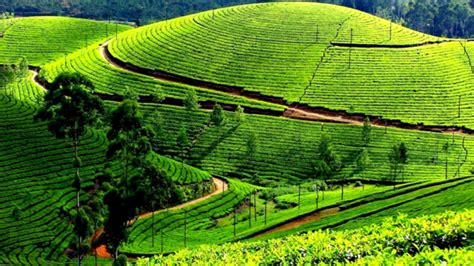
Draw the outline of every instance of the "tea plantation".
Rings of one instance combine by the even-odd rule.
[[[474,153],[473,64],[474,46],[470,40],[450,39],[420,33],[390,21],[349,8],[328,4],[300,2],[272,2],[221,8],[138,27],[113,22],[61,17],[33,17],[0,19],[0,265],[126,265],[191,265],[304,265],[308,264],[381,265],[430,264],[467,265],[473,263]],[[81,114],[76,107],[85,109],[93,100],[98,100],[94,110]],[[78,138],[80,124],[93,119]],[[70,116],[59,124],[47,123],[63,116]],[[72,124],[71,131],[56,133]]]

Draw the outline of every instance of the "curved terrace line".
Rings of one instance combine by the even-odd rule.
[[[440,133],[450,133],[474,135],[474,130],[461,126],[439,126],[425,125],[422,123],[414,124],[392,119],[385,119],[379,116],[368,115],[360,113],[349,113],[344,110],[334,110],[322,107],[312,107],[307,104],[295,103],[288,103],[283,97],[279,97],[264,95],[258,92],[247,91],[244,87],[221,84],[200,80],[159,70],[153,70],[137,66],[123,61],[113,56],[108,49],[109,40],[99,47],[100,53],[107,62],[115,67],[126,71],[151,77],[157,79],[202,88],[223,92],[251,99],[285,106],[286,110],[282,113],[277,111],[256,108],[244,109],[248,113],[259,114],[284,117],[292,119],[323,122],[350,124],[360,126],[367,116],[370,120],[372,125],[379,127],[396,128],[402,129],[424,131]],[[225,110],[235,110],[236,106],[223,104]],[[213,103],[207,103],[202,106],[206,109],[212,109]],[[146,97],[141,97],[141,102],[147,102]],[[174,99],[175,103],[183,100]],[[166,100],[162,103],[168,104]]]

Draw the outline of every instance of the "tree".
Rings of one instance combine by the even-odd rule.
[[[143,165],[143,170],[140,176],[139,174],[132,182],[137,198],[133,201],[152,213],[152,247],[154,244],[154,239],[155,235],[154,224],[155,219],[154,215],[156,209],[165,208],[168,202],[180,202],[181,200],[178,195],[177,189],[172,180],[169,176],[161,172],[159,168],[154,163],[151,159],[147,159]]]
[[[126,99],[111,113],[110,124],[110,129],[107,134],[107,137],[110,142],[106,155],[109,160],[119,157],[123,164],[123,169],[122,182],[126,182],[129,176],[129,170],[130,164],[137,165],[151,149],[151,145],[150,141],[153,137],[153,131],[147,127],[143,127],[143,117],[138,109],[138,103],[130,99]]]
[[[369,151],[365,148],[363,148],[359,154],[356,159],[356,171],[360,173],[361,173],[367,169],[367,168],[370,164],[370,158],[368,152]],[[364,183],[362,183],[363,185],[364,188]]]
[[[367,116],[364,120],[364,123],[362,129],[362,138],[364,145],[364,146],[368,146],[369,142],[370,142],[371,134],[371,129],[372,131],[370,120]]]
[[[340,159],[334,151],[334,149],[330,138],[326,134],[322,134],[318,148],[318,159],[322,161],[327,165],[331,172],[330,176],[334,173],[339,171],[342,165]]]
[[[29,72],[28,65],[29,65],[27,60],[26,57],[21,57],[18,63],[17,68],[17,78],[26,78],[28,75],[28,70]]]
[[[257,139],[256,135],[252,130],[247,137],[246,146],[246,155],[249,160],[253,160],[257,151]]]
[[[448,162],[449,146],[449,142],[446,142],[443,146],[443,150],[445,153],[445,178],[447,181],[448,177]]]
[[[401,142],[401,143],[393,146],[389,155],[390,169],[391,173],[394,183],[394,189],[396,185],[396,179],[399,173],[402,173],[402,180],[403,178],[404,167],[408,162],[408,150],[404,142]]]
[[[0,66],[0,88],[6,89],[8,85],[9,84],[16,80],[16,73],[14,69],[11,65]]]
[[[143,166],[147,159],[152,149],[152,145],[150,139],[153,139],[155,134],[151,127],[143,126],[143,117],[138,108],[138,103],[132,99],[126,99],[110,114],[110,128],[107,133],[107,137],[110,142],[106,155],[109,160],[116,159],[122,162],[122,167],[123,171],[116,177],[111,178],[112,182],[111,187],[106,193],[104,197],[104,202],[108,209],[109,215],[104,225],[107,248],[114,254],[114,258],[117,259],[117,250],[121,242],[128,238],[127,230],[128,222],[137,216],[143,205],[141,186],[143,182]],[[134,171],[129,171],[130,167]]]
[[[245,117],[244,108],[242,108],[239,104],[236,109],[234,114],[235,120],[239,125],[245,122]]]
[[[186,127],[182,126],[179,132],[177,137],[176,142],[177,147],[180,152],[181,159],[184,161],[186,153],[186,150],[190,147],[191,143],[188,136],[187,132]]]
[[[153,101],[157,103],[159,103],[165,100],[166,97],[163,91],[158,87],[156,87],[154,92],[152,96]]]
[[[197,95],[195,90],[193,89],[191,89],[187,91],[184,101],[184,107],[189,111],[194,111],[198,110],[199,106]]]
[[[399,146],[399,154],[401,170],[402,178],[402,183],[404,180],[404,168],[407,163],[408,165],[408,149],[404,142],[401,142]]]
[[[139,99],[138,93],[136,93],[136,91],[134,89],[127,86],[125,87],[124,96],[124,100],[138,101]]]
[[[48,92],[44,95],[44,102],[42,106],[34,117],[35,121],[48,121],[48,130],[55,135],[57,139],[62,139],[66,138],[70,140],[71,145],[74,155],[73,165],[75,169],[75,176],[73,185],[76,190],[76,204],[77,212],[80,213],[80,201],[81,183],[80,172],[81,162],[79,156],[80,140],[87,130],[95,125],[99,117],[104,111],[102,102],[97,96],[93,96],[89,91],[93,91],[93,85],[87,78],[77,73],[61,73],[48,88]],[[83,234],[78,234],[78,242],[77,249],[81,246]],[[82,229],[81,225],[75,224],[79,233]],[[79,254],[78,262],[80,265],[82,257]]]
[[[213,110],[210,115],[210,119],[211,123],[219,127],[225,123],[225,114],[221,105],[219,104],[215,104],[213,108]]]
[[[152,113],[147,119],[147,123],[149,124],[155,135],[155,137],[154,138],[150,140],[152,144],[154,152],[160,153],[161,147],[166,141],[166,132],[164,128],[162,114],[158,111],[156,110],[152,112]]]

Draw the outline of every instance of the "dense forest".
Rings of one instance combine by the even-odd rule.
[[[0,12],[12,12],[19,16],[44,15],[60,15],[80,17],[104,20],[116,20],[132,22],[138,25],[146,24],[151,22],[220,7],[241,4],[271,1],[247,0],[195,0],[191,1],[185,0],[99,0],[95,1],[87,0],[1,0],[0,5]],[[474,33],[474,0],[321,0],[313,2],[325,2],[338,4],[355,8],[373,14],[393,20],[403,25],[423,32],[441,36],[454,37],[471,37]]]

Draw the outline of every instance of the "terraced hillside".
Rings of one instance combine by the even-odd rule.
[[[363,114],[415,124],[474,127],[470,89],[474,84],[471,57],[472,44],[462,40],[448,40],[419,33],[367,14],[339,6],[311,3],[269,3],[234,7],[206,12],[154,24],[123,33],[109,43],[108,50],[117,61],[130,64],[144,70],[152,70],[163,75],[171,75],[176,79],[189,83],[189,79],[230,86],[236,90],[241,90],[276,97],[268,101],[283,102],[290,105],[295,103],[305,106]]]
[[[317,149],[323,133],[331,138],[335,151],[343,161],[344,169],[336,178],[365,178],[378,180],[391,179],[388,155],[392,146],[401,141],[405,142],[409,151],[409,163],[405,166],[404,179],[411,181],[441,179],[446,177],[445,172],[446,153],[441,148],[448,142],[448,179],[457,176],[459,166],[459,176],[469,175],[473,166],[471,157],[474,139],[470,135],[446,134],[391,128],[373,127],[371,134],[371,141],[367,149],[371,161],[365,172],[355,172],[355,159],[364,145],[362,138],[362,126],[302,121],[285,118],[260,115],[247,115],[245,123],[240,124],[235,121],[233,112],[226,113],[227,123],[220,127],[206,126],[209,120],[209,111],[200,111],[191,113],[180,107],[165,105],[143,104],[144,114],[158,110],[163,118],[163,127],[169,137],[162,148],[175,156],[180,152],[175,146],[175,137],[172,137],[182,125],[187,128],[191,136],[195,136],[201,129],[205,129],[196,140],[194,145],[186,155],[187,162],[201,169],[224,176],[254,178],[255,174],[269,182],[284,183],[298,182],[302,179],[314,178],[313,163],[318,157]],[[248,159],[246,143],[252,133],[256,136],[256,149],[253,159]]]
[[[0,229],[0,264],[37,264],[44,265],[53,262],[63,262],[67,260],[64,252],[74,238],[72,227],[68,219],[68,212],[74,207],[75,191],[71,185],[74,173],[71,163],[73,156],[69,143],[56,139],[48,132],[45,123],[33,123],[33,116],[38,106],[36,97],[43,94],[43,90],[28,78],[11,86],[5,91],[0,91],[0,180]],[[82,172],[84,187],[92,186],[96,172],[103,168],[107,140],[102,132],[88,132],[83,139],[80,152],[83,164]],[[193,184],[211,179],[210,174],[176,162],[170,159],[156,155],[155,159],[160,168],[180,185]]]
[[[319,229],[353,229],[379,222],[401,211],[415,216],[453,210],[472,209],[474,130],[472,101],[474,44],[467,41],[444,39],[419,33],[362,12],[332,5],[309,3],[268,3],[232,7],[196,14],[125,31],[131,27],[78,19],[43,17],[13,19],[0,38],[0,65],[15,62],[21,56],[26,56],[34,70],[30,76],[0,90],[0,264],[45,264],[69,262],[65,252],[74,237],[69,214],[74,205],[72,152],[68,143],[56,139],[48,132],[45,123],[34,123],[32,118],[45,92],[39,84],[51,82],[63,72],[78,72],[89,78],[95,86],[94,93],[103,98],[108,112],[116,107],[129,88],[139,93],[139,107],[146,121],[160,128],[154,149],[161,152],[148,154],[164,174],[185,189],[202,189],[199,200],[185,196],[189,202],[167,209],[141,215],[139,219],[129,221],[129,241],[121,244],[118,251],[132,257],[178,251],[184,248],[196,248],[200,245],[273,238]],[[82,141],[80,152],[84,187],[93,187],[95,174],[103,168],[108,142],[103,129],[89,130]],[[324,178],[317,167],[321,140],[329,138],[329,148],[342,163]],[[407,146],[408,160],[394,169],[392,148],[402,142]],[[195,90],[201,107],[195,109],[182,107],[191,90]],[[224,105],[222,125],[215,122],[216,113],[210,111],[217,103]],[[369,157],[362,170],[358,160],[363,149]],[[254,244],[239,243],[253,252],[260,249],[261,241]],[[367,114],[377,124],[367,128],[361,122]],[[105,258],[108,254],[103,245],[98,249]],[[238,105],[244,106],[244,113],[234,112]],[[95,237],[100,236],[102,225],[97,225]],[[196,255],[190,251],[183,251],[188,255],[191,261]],[[212,183],[220,185],[209,195]],[[112,165],[112,171],[120,170],[118,165]],[[209,187],[193,186],[205,182]],[[170,256],[169,262],[180,260]],[[452,125],[458,127],[446,133]]]
[[[103,39],[109,38],[132,27],[125,25],[121,25],[82,19],[59,17],[32,17],[28,18],[14,18],[0,37],[0,64],[12,63],[16,63],[20,57],[26,57],[31,65],[40,66],[52,60],[60,58],[64,58],[65,55]]]

